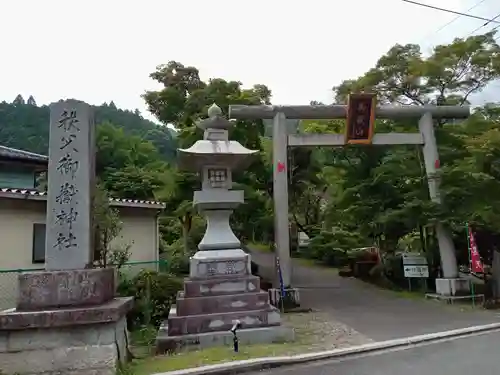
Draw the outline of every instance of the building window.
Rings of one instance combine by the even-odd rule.
[[[33,263],[45,263],[45,248],[46,228],[45,224],[34,223],[33,226],[33,238],[32,259]]]

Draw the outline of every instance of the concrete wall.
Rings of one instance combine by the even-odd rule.
[[[32,263],[33,233],[33,223],[45,223],[45,217],[46,201],[12,199],[0,199],[0,308],[13,307],[17,292],[17,270],[21,269],[25,270],[43,268],[43,264]],[[115,239],[114,244],[130,244],[130,262],[153,262],[158,260],[158,252],[159,248],[156,210],[152,209],[136,208],[118,208],[123,225],[122,231],[119,237]],[[151,268],[156,269],[157,265],[154,263],[149,264],[141,264],[126,266],[131,271],[136,272],[143,268]]]

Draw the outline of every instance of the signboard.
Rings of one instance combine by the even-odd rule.
[[[428,265],[427,258],[424,256],[417,253],[405,253],[403,254],[402,255],[403,265]]]
[[[363,94],[350,94],[349,96],[347,110],[347,118],[345,140],[346,144],[371,144],[374,130],[376,99],[375,94],[361,93]]]
[[[411,265],[407,265],[409,266],[404,266],[404,276],[407,278],[428,278],[429,276],[429,270],[427,265],[423,266]]]
[[[429,278],[429,272],[428,263],[426,257],[422,255],[418,254],[407,253],[402,255],[403,264],[404,276],[408,278]]]

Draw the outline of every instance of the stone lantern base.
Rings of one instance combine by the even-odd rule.
[[[212,346],[232,345],[234,335],[229,331],[238,320],[242,327],[236,332],[241,345],[263,342],[278,342],[294,340],[294,331],[281,325],[280,311],[270,304],[268,294],[260,289],[260,279],[250,273],[250,255],[239,249],[232,250],[208,251],[199,251],[191,258],[190,275],[184,282],[184,290],[178,293],[176,305],[172,307],[168,320],[163,323],[159,330],[157,338],[157,352],[162,353],[175,350],[180,347],[189,347],[196,348]]]

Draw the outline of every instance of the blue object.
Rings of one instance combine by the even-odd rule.
[[[278,255],[276,258],[276,262],[278,270],[279,280],[280,284],[281,296],[284,300],[285,297],[285,286],[284,286],[282,274],[279,259]]]
[[[236,335],[236,333],[234,333],[233,340],[233,344],[234,352],[236,352],[236,354],[239,350],[239,344],[238,339]]]

